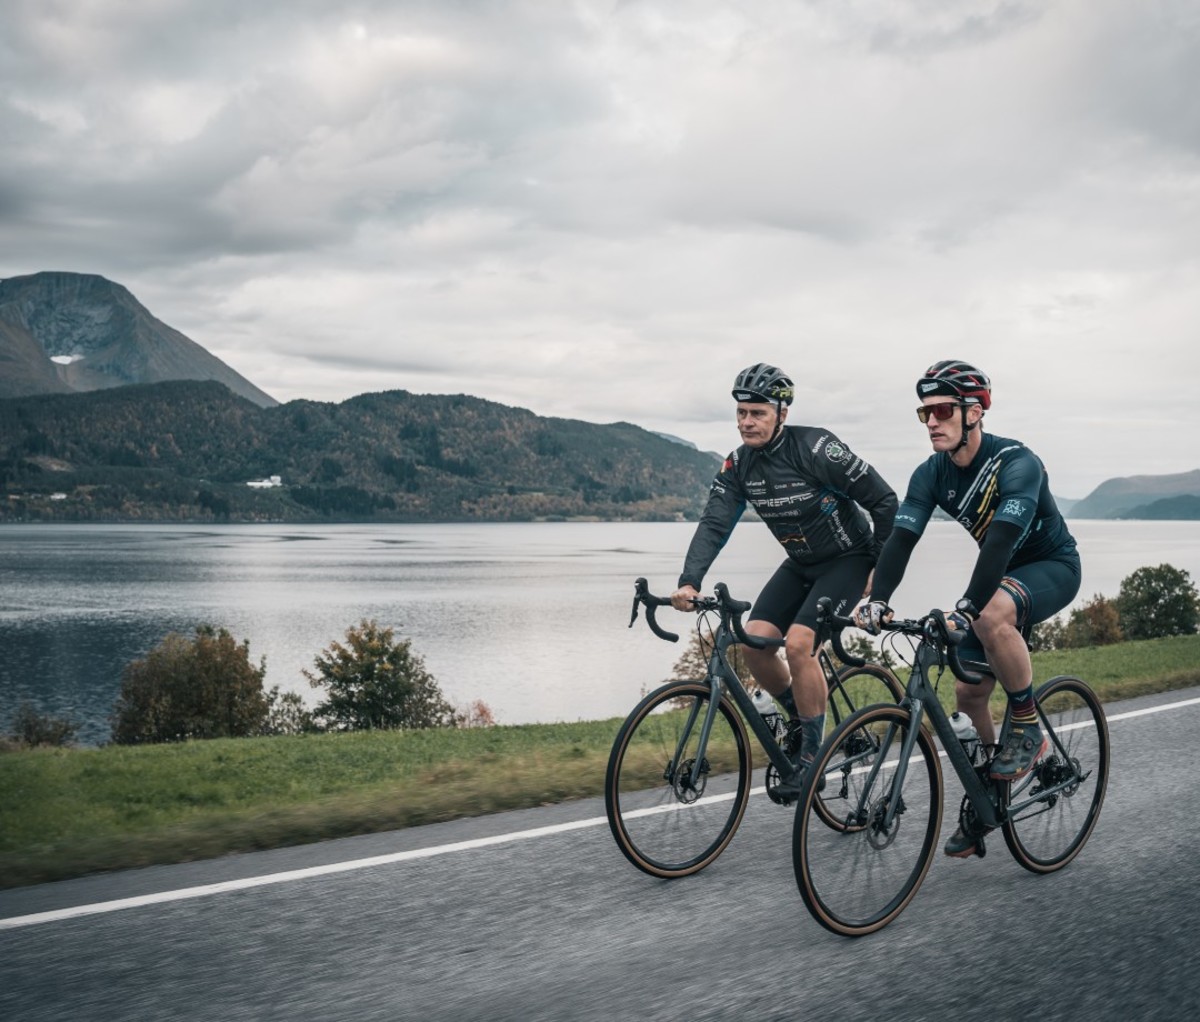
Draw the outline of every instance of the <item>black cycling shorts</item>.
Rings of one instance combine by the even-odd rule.
[[[1011,598],[1016,606],[1017,614],[1016,626],[1028,640],[1033,624],[1048,620],[1071,603],[1078,593],[1081,582],[1081,567],[1077,552],[1071,555],[1051,560],[1036,561],[1007,571],[998,588]],[[958,649],[960,659],[973,663],[986,662],[984,652],[976,633],[972,629]]]
[[[831,597],[834,613],[848,615],[861,599],[875,558],[867,555],[845,555],[815,565],[803,566],[789,560],[783,562],[761,591],[750,612],[749,621],[760,620],[773,624],[783,636],[794,623],[816,630],[816,602],[823,596]]]

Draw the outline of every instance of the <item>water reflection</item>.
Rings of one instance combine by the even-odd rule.
[[[170,630],[190,635],[201,622],[228,628],[238,641],[249,640],[251,660],[267,659],[267,684],[315,697],[301,673],[319,652],[362,618],[373,617],[412,642],[452,703],[484,699],[502,724],[624,716],[642,692],[665,678],[682,649],[654,638],[643,626],[627,629],[634,577],[645,575],[658,593],[672,589],[693,527],[684,524],[539,524],[195,528],[162,526],[7,526],[0,529],[0,730],[5,730],[20,700],[29,699],[41,713],[78,720],[85,743],[104,742],[123,667],[155,646]],[[1085,562],[1081,601],[1100,591],[1114,597],[1122,577],[1142,565],[1169,562],[1200,579],[1200,523],[1071,522]],[[967,534],[951,522],[931,526],[894,601],[904,614],[918,613],[961,594],[975,550]],[[779,560],[778,548],[759,524],[741,524],[707,580],[727,582],[737,597],[751,600]],[[674,615],[668,626],[684,632],[695,619]]]

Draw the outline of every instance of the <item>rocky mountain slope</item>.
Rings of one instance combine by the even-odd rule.
[[[154,383],[172,380],[214,380],[263,408],[278,402],[192,340],[154,317],[127,289],[98,275],[60,272],[43,272],[0,281],[0,398],[44,394],[86,392],[138,383]]]

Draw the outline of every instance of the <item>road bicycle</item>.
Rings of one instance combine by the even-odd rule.
[[[949,628],[941,610],[922,618],[884,623],[893,639],[906,636],[914,653],[910,679],[900,704],[862,708],[832,731],[815,758],[814,777],[832,762],[847,765],[840,747],[856,737],[865,754],[847,773],[840,829],[817,824],[811,810],[818,800],[829,808],[829,792],[819,796],[808,778],[801,787],[793,833],[793,863],[800,894],[815,919],[828,930],[847,936],[867,935],[890,923],[908,906],[926,876],[935,855],[943,815],[943,775],[934,732],[964,790],[958,821],[976,840],[976,855],[986,855],[985,835],[998,827],[1018,864],[1035,873],[1048,874],[1063,868],[1076,857],[1095,828],[1105,795],[1109,766],[1109,736],[1103,707],[1091,688],[1076,676],[1057,676],[1035,689],[1040,725],[1050,745],[1028,774],[1015,781],[991,779],[989,770],[998,746],[980,747],[973,754],[956,736],[935,689],[946,666],[958,679],[976,684],[992,672],[986,663],[959,661],[956,649],[964,634]],[[827,604],[822,610],[834,626],[852,626],[854,620],[831,615]]]
[[[605,778],[605,805],[611,831],[622,852],[635,866],[656,877],[675,878],[693,874],[711,864],[729,844],[743,817],[751,790],[753,766],[746,725],[762,747],[768,762],[764,778],[766,793],[779,805],[796,801],[780,791],[780,784],[797,784],[800,773],[780,744],[781,735],[769,726],[728,660],[730,647],[737,643],[761,649],[784,646],[784,641],[746,635],[740,618],[752,605],[732,599],[725,584],[717,584],[712,595],[695,600],[701,637],[708,630],[709,661],[704,679],[670,681],[643,698],[620,727],[610,755]],[[863,706],[889,701],[895,703],[903,695],[900,683],[887,668],[855,659],[853,665],[836,670],[824,643],[816,652],[828,685],[828,718],[835,727]],[[646,622],[656,636],[674,642],[680,637],[658,626],[655,609],[670,604],[670,598],[651,595],[644,577],[636,580],[630,628],[644,606]],[[813,810],[838,826],[837,818],[817,794],[813,800]],[[851,660],[839,644],[840,628],[831,631],[833,651],[845,663]]]

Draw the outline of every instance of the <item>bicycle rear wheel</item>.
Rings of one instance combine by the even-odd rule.
[[[1078,678],[1060,675],[1037,689],[1036,701],[1057,738],[1029,774],[1012,785],[1009,795],[1009,817],[1002,830],[1009,850],[1020,865],[1035,873],[1051,873],[1070,863],[1086,843],[1098,819],[1106,791],[1109,763],[1109,738],[1104,710],[1091,688]]]
[[[800,893],[811,914],[825,928],[842,935],[859,936],[874,932],[896,918],[914,896],[931,865],[942,816],[942,775],[937,752],[928,734],[921,728],[901,782],[897,779],[901,748],[913,725],[910,710],[897,706],[875,706],[862,709],[843,722],[823,746],[797,806],[793,837],[793,864]],[[847,742],[870,740],[876,748],[844,774],[845,792],[839,803],[832,799],[828,779],[830,766],[842,760]],[[813,779],[819,772],[827,775],[826,790],[821,800],[829,810],[837,803],[843,816],[835,828],[812,811],[819,797]],[[891,804],[898,806],[890,821],[886,817]]]
[[[720,700],[703,757],[699,756],[698,743],[711,700],[711,689],[706,681],[670,682],[644,698],[621,726],[611,752],[605,780],[605,804],[611,831],[622,852],[637,868],[657,877],[674,878],[698,872],[716,859],[730,842],[744,815],[751,786],[752,762],[744,722],[727,699]]]
[[[904,688],[888,668],[871,662],[860,666],[847,666],[838,671],[829,686],[828,699],[828,714],[834,728],[857,710],[871,705],[883,703],[897,704],[903,698]]]

